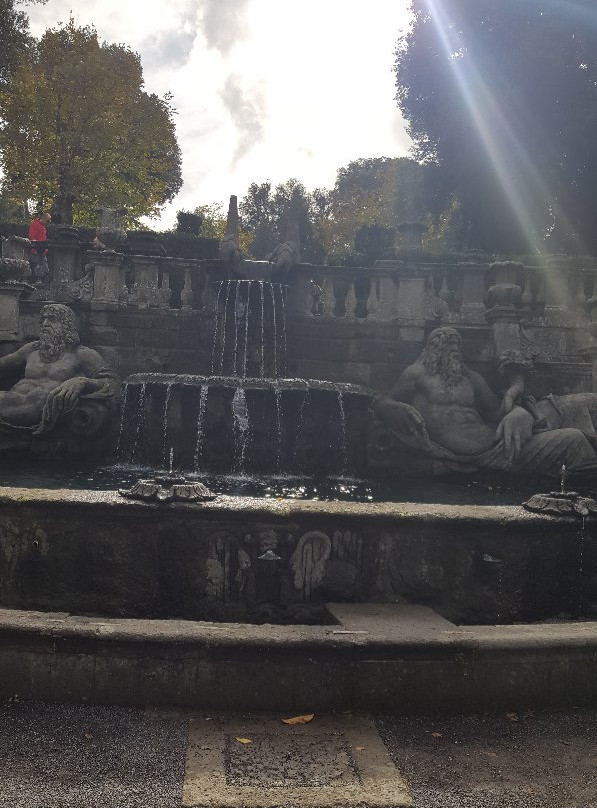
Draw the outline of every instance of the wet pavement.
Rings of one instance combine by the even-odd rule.
[[[179,808],[184,805],[218,805],[218,776],[226,788],[227,805],[254,805],[348,805],[404,805],[409,795],[400,787],[405,777],[414,808],[597,808],[597,710],[585,710],[545,713],[521,713],[447,718],[380,716],[374,718],[385,749],[369,718],[345,714],[335,717],[316,716],[305,724],[282,725],[281,716],[232,718],[227,715],[19,701],[12,700],[0,705],[0,808]],[[216,736],[223,738],[222,772],[212,754]],[[202,769],[202,753],[211,759],[212,770]],[[376,789],[376,778],[385,782],[385,789]],[[343,785],[354,790],[341,798]]]

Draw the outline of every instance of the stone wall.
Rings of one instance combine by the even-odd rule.
[[[528,515],[519,507],[334,503],[251,500],[245,505],[238,498],[222,496],[201,506],[165,506],[124,501],[114,492],[41,491],[4,488],[2,494],[0,561],[0,607],[139,618],[238,619],[275,618],[279,606],[300,621],[309,620],[313,607],[326,602],[411,602],[430,606],[457,623],[504,623],[535,620],[566,614],[592,614],[597,605],[596,544],[588,540],[596,528],[589,521],[584,539],[578,521]],[[581,541],[585,565],[578,566]]]

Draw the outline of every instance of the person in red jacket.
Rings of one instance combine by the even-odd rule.
[[[32,221],[29,227],[28,237],[31,242],[31,247],[29,259],[32,275],[37,282],[42,282],[49,272],[47,257],[47,235],[46,226],[51,220],[50,213],[44,212]]]

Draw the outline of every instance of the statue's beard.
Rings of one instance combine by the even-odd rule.
[[[466,373],[466,370],[460,353],[453,351],[435,351],[427,353],[425,357],[424,362],[426,370],[432,375],[439,375],[442,381],[447,388],[452,388],[461,382]]]
[[[45,329],[40,336],[39,354],[42,361],[48,363],[55,361],[61,357],[65,350],[66,344],[63,334],[59,330],[49,329]]]

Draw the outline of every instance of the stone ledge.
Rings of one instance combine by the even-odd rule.
[[[343,620],[339,626],[261,626],[163,621],[126,620],[77,617],[62,613],[0,611],[0,699],[9,697],[75,700],[123,704],[161,704],[228,709],[337,709],[380,709],[406,712],[493,711],[523,706],[527,707],[594,704],[597,699],[597,623],[549,624],[527,626],[455,627],[426,608],[387,604],[341,605],[328,608]]]
[[[555,523],[554,517],[525,511],[521,506],[505,505],[455,505],[428,503],[391,502],[367,503],[333,501],[283,500],[220,495],[213,501],[194,504],[181,503],[166,505],[132,501],[120,497],[116,491],[98,491],[63,489],[38,489],[11,487],[1,487],[0,492],[0,505],[71,506],[118,509],[139,514],[144,511],[153,516],[156,511],[174,516],[178,513],[203,515],[225,513],[242,516],[248,514],[288,518],[309,516],[331,518],[365,518],[370,522],[393,520],[433,523],[458,520],[462,522],[510,525],[517,523],[525,525]],[[559,517],[558,521],[569,524],[578,521],[571,517]]]

